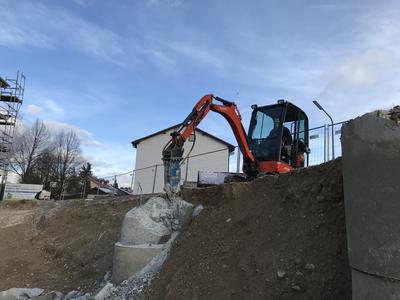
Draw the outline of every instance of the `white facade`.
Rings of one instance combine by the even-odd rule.
[[[146,194],[163,192],[164,182],[164,171],[162,159],[162,150],[171,137],[170,133],[178,127],[176,127],[146,138],[143,138],[140,142],[136,144],[136,160],[134,180],[134,186],[133,190],[134,194]],[[198,171],[212,171],[225,172],[229,171],[229,158],[230,154],[229,147],[233,146],[207,134],[200,130],[196,130],[196,141],[187,163],[184,163],[181,168],[181,175],[182,181],[197,182],[197,177]],[[186,157],[194,142],[187,141],[184,146],[184,157]],[[142,170],[139,169],[146,168]]]

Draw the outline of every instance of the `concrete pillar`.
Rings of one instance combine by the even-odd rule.
[[[153,259],[162,254],[173,239],[174,232],[186,226],[190,220],[193,206],[179,198],[170,201],[160,197],[152,197],[144,204],[130,210],[126,215],[122,224],[120,241],[115,244],[114,249],[113,271],[112,278],[113,282],[117,284],[137,273],[150,264]]]
[[[113,272],[112,279],[114,283],[119,283],[127,279],[132,275],[138,272],[142,269],[155,257],[161,253],[164,249],[164,244],[160,244],[132,245],[128,246],[120,243],[116,243],[114,249]]]
[[[400,299],[400,175],[400,126],[394,115],[387,112],[374,112],[355,119],[342,127],[343,176],[349,261],[352,271],[353,299]]]

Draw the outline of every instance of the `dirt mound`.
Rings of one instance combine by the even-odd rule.
[[[349,299],[351,295],[351,280],[347,256],[341,168],[341,160],[306,169],[275,177],[264,177],[248,183],[238,183],[184,192],[184,200],[206,204],[206,207],[192,223],[187,231],[183,233],[174,246],[171,254],[157,278],[147,292],[146,299],[311,299]]]
[[[96,282],[102,280],[107,271],[111,270],[114,243],[118,240],[122,220],[126,212],[137,204],[137,199],[126,199],[122,201],[118,199],[110,200],[80,201],[61,201],[48,205],[37,207],[32,211],[27,210],[27,206],[23,204],[27,216],[16,225],[0,228],[0,291],[13,287],[38,287],[48,290],[57,290],[65,292],[75,289],[89,290]],[[15,210],[7,206],[1,209],[1,215],[17,215],[20,221],[21,208],[17,206]]]

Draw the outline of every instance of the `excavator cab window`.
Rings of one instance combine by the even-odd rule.
[[[278,104],[261,107],[257,107],[253,112],[248,135],[250,148],[253,154],[258,161],[281,161],[295,168],[304,166],[304,154],[308,148],[308,120],[306,115],[296,106],[288,102],[279,102]]]
[[[258,161],[272,161],[279,160],[280,152],[280,143],[283,129],[281,120],[282,120],[284,110],[281,105],[275,105],[266,109],[262,107],[253,111],[252,119],[249,130],[249,143],[251,151]]]

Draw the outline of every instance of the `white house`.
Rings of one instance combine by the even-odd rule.
[[[164,171],[162,159],[162,150],[171,137],[170,134],[175,130],[179,128],[180,124],[178,124],[147,136],[133,141],[132,144],[136,151],[136,161],[134,179],[134,194],[146,194],[163,192],[164,180]],[[200,129],[196,129],[195,136],[195,144],[188,160],[181,166],[181,174],[182,182],[197,182],[198,171],[212,171],[225,172],[229,171],[229,162],[230,154],[235,150],[234,146]],[[184,145],[184,158],[193,146],[193,134]]]

